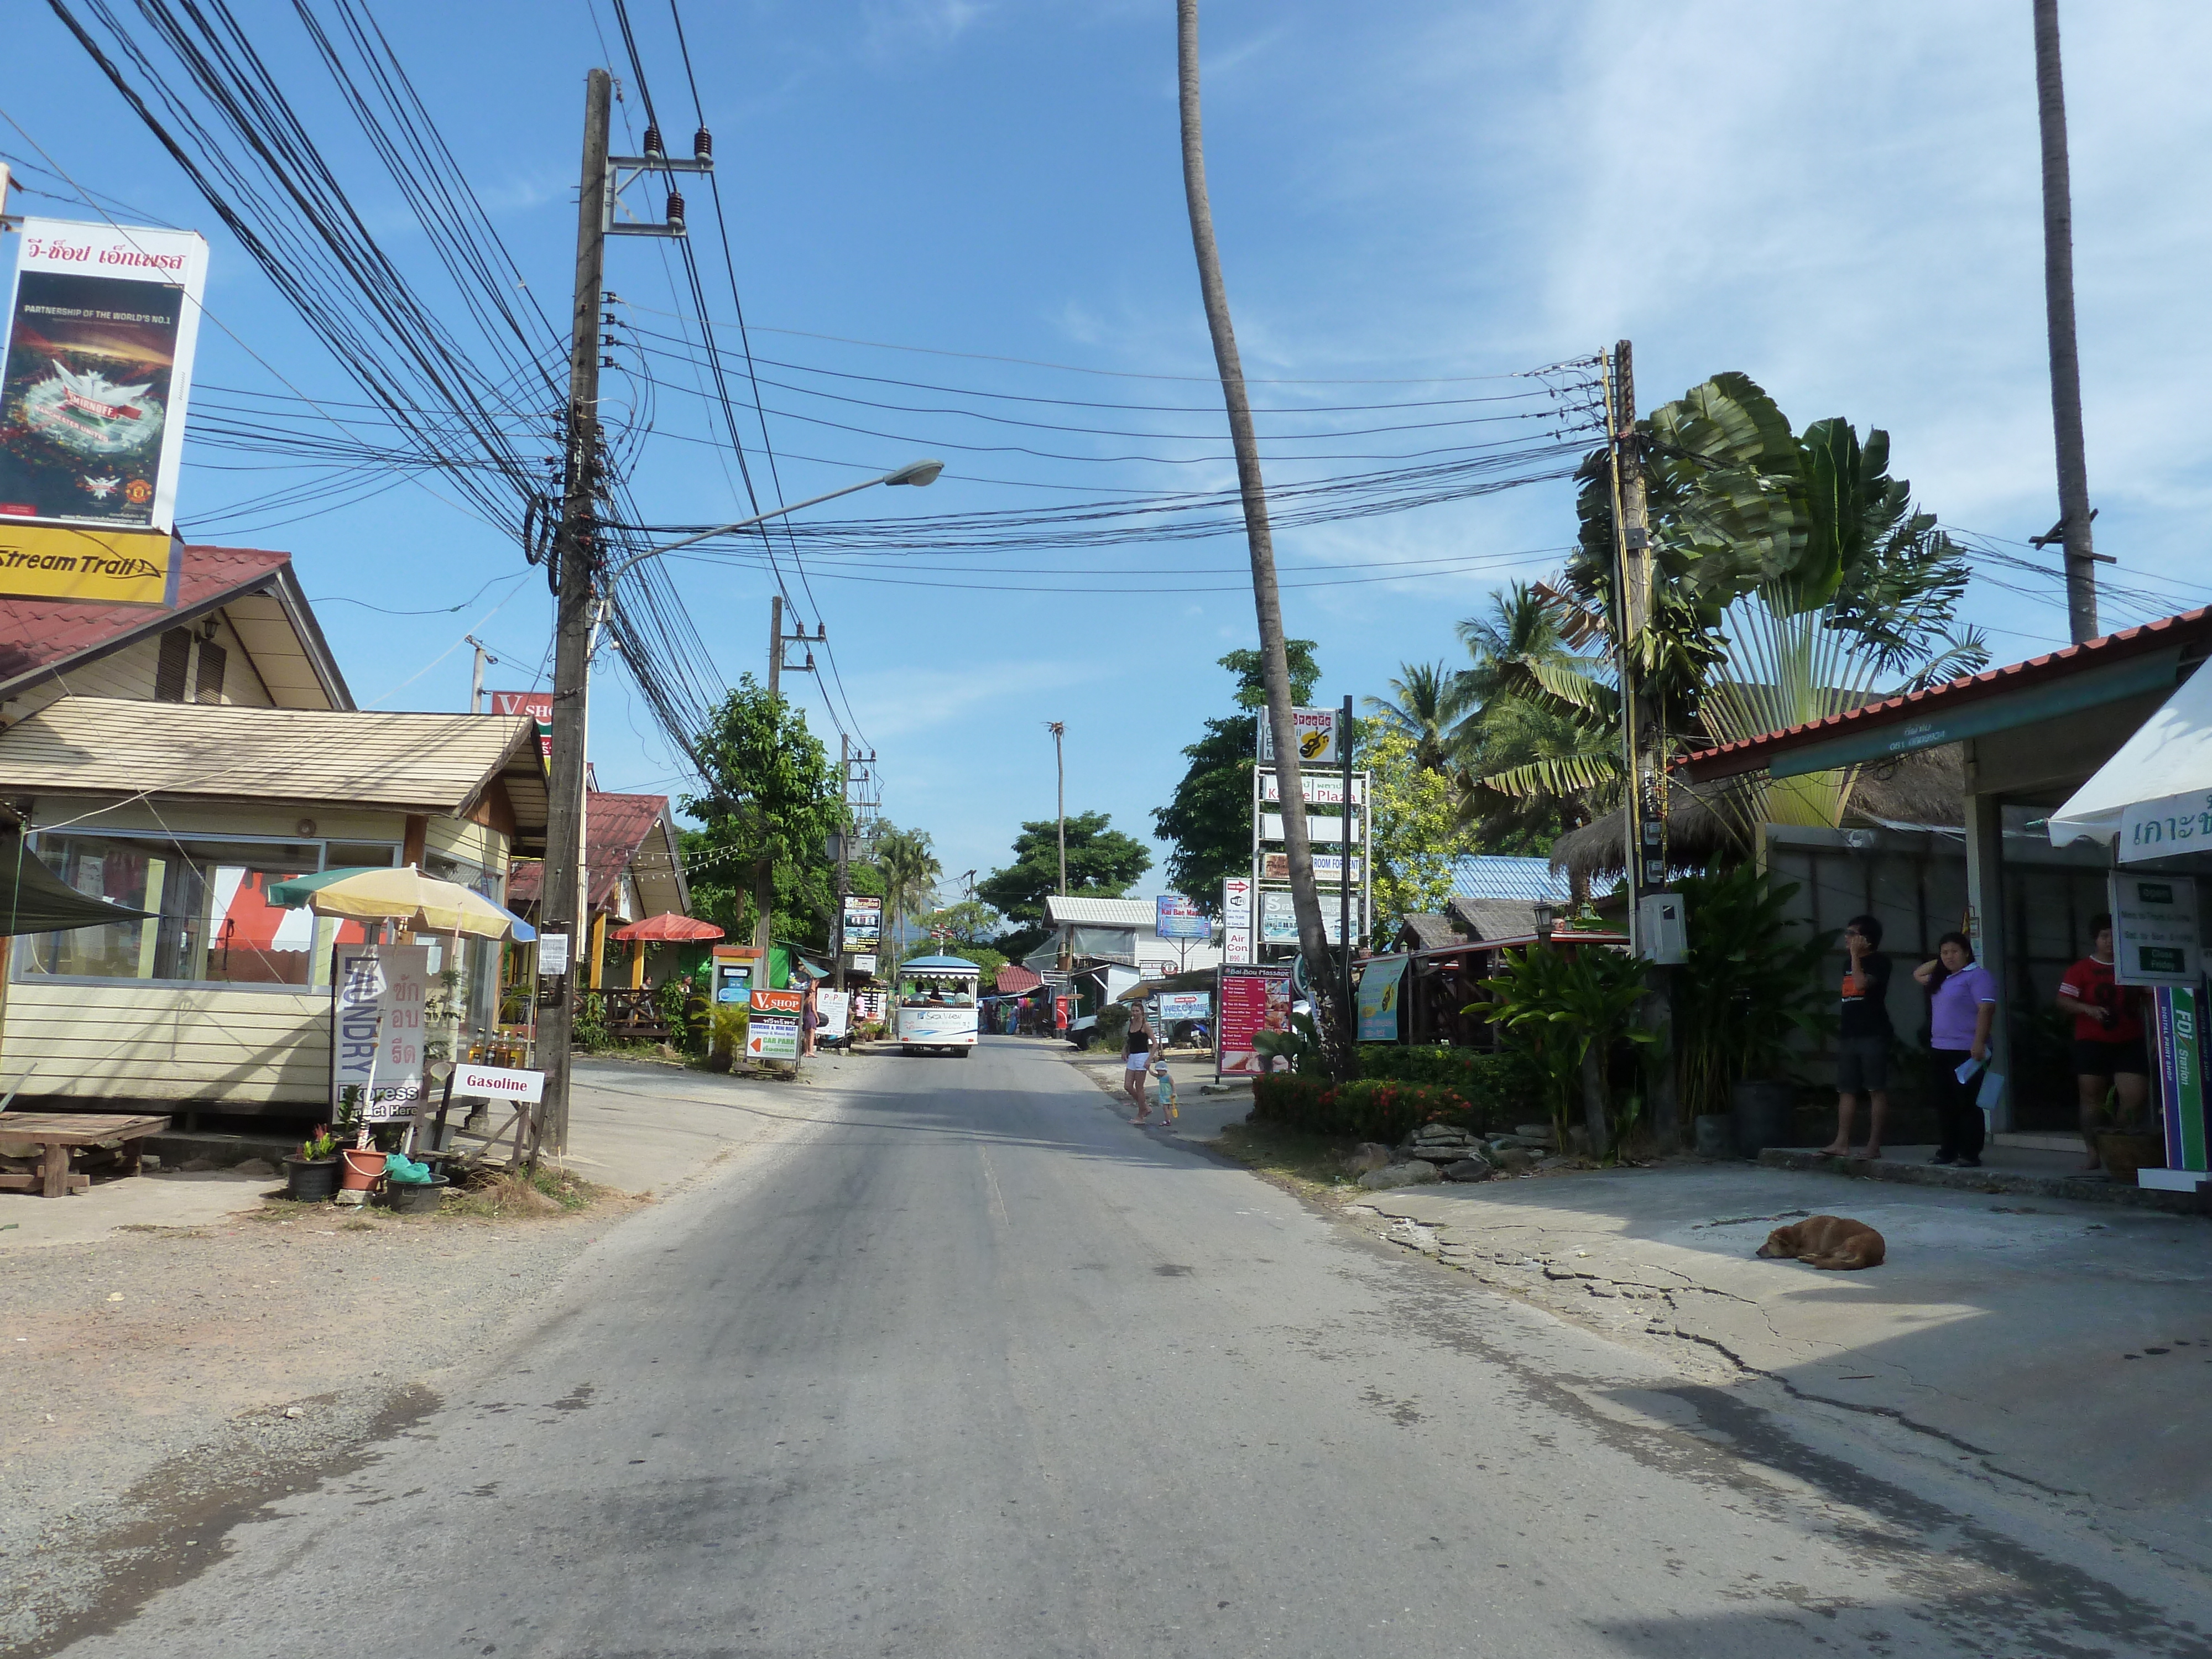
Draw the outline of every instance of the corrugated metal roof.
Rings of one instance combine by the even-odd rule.
[[[1158,911],[1155,901],[1148,898],[1130,899],[1087,896],[1050,896],[1045,900],[1048,923],[1054,926],[1070,924],[1149,929],[1157,924]]]
[[[1038,988],[1042,983],[1041,976],[1034,971],[1019,964],[1010,963],[999,968],[995,978],[995,988],[1001,994],[1022,994]]]
[[[587,903],[594,910],[613,910],[618,884],[651,836],[665,819],[669,799],[659,795],[619,794],[595,791],[588,793],[586,814]],[[539,861],[517,861],[509,872],[509,902],[536,904],[541,895],[543,871]]]
[[[1474,899],[1506,899],[1565,902],[1570,896],[1565,877],[1553,872],[1546,859],[1493,854],[1463,856],[1454,860],[1452,869],[1454,895]]]
[[[66,696],[0,733],[0,790],[28,793],[76,793],[256,799],[286,803],[366,806],[433,814],[463,812],[518,751],[536,763],[534,728],[521,718],[465,714],[292,709]]]
[[[1746,738],[1690,756],[1680,763],[1680,769],[1698,781],[1717,779],[1759,769],[1780,752],[1852,732],[1869,731],[1923,717],[1934,710],[2000,696],[2176,645],[2212,640],[2212,607],[2204,607],[2129,629],[2019,662],[1964,677],[1928,689],[1866,704],[1823,720]]]

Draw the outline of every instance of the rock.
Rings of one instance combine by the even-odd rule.
[[[1436,1166],[1425,1161],[1395,1164],[1371,1170],[1359,1177],[1358,1185],[1364,1189],[1377,1190],[1408,1185],[1435,1182],[1440,1178]]]
[[[284,1408],[283,1416],[288,1419],[297,1419],[304,1417],[305,1413],[302,1408],[295,1406]]]
[[[1441,1172],[1443,1180],[1455,1182],[1474,1182],[1489,1180],[1494,1172],[1491,1164],[1480,1158],[1469,1157],[1443,1167]]]
[[[1522,1139],[1548,1146],[1554,1143],[1555,1136],[1552,1125],[1539,1123],[1516,1126],[1515,1133]]]
[[[213,1159],[203,1155],[190,1158],[179,1166],[184,1172],[204,1172],[222,1167]]]
[[[1364,1174],[1388,1167],[1394,1160],[1391,1149],[1376,1143],[1362,1143],[1344,1159],[1344,1165],[1348,1172],[1357,1175]]]
[[[244,1176],[259,1178],[272,1177],[277,1173],[274,1166],[264,1159],[256,1158],[246,1159],[234,1166],[235,1172]]]
[[[1523,1147],[1515,1146],[1495,1152],[1493,1160],[1498,1169],[1509,1173],[1516,1173],[1530,1167],[1536,1162],[1535,1155]]]

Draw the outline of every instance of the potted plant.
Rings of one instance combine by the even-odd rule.
[[[1686,877],[1680,884],[1687,921],[1689,959],[1680,975],[1676,1029],[1681,1098],[1693,1116],[1724,1116],[1726,1127],[1698,1123],[1698,1144],[1701,1151],[1731,1144],[1738,1156],[1753,1157],[1765,1146],[1790,1143],[1795,1091],[1782,1077],[1794,1040],[1821,1025],[1821,969],[1831,939],[1784,913],[1797,884],[1771,885],[1755,866],[1746,865],[1730,870]]]
[[[286,1197],[295,1201],[313,1202],[328,1199],[336,1191],[338,1176],[337,1139],[327,1125],[318,1125],[313,1133],[301,1144],[296,1152],[285,1158],[287,1182]]]

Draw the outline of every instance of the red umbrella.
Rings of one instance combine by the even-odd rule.
[[[715,924],[673,913],[664,913],[625,926],[612,932],[609,937],[617,941],[684,942],[720,939],[725,937],[724,930]]]

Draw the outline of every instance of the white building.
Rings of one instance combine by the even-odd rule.
[[[1158,931],[1158,907],[1155,899],[1057,896],[1046,898],[1047,921],[1055,933],[1030,954],[1030,964],[1054,965],[1064,952],[1071,958],[1126,963],[1148,976],[1214,966],[1223,960],[1221,945],[1213,938],[1189,939],[1163,938]]]

